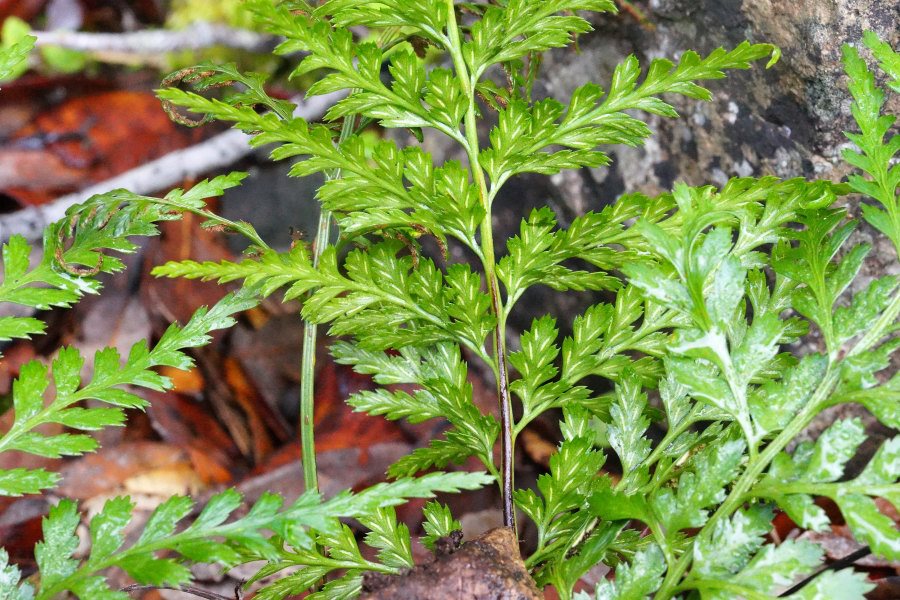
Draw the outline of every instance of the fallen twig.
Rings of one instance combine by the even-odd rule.
[[[779,597],[787,597],[796,593],[811,582],[823,572],[831,570],[838,570],[852,566],[858,561],[873,553],[868,545],[863,547],[840,559],[828,565],[824,566],[813,573],[782,593]]]
[[[238,130],[230,130],[193,146],[173,152],[153,161],[77,192],[63,196],[47,204],[27,208],[5,215],[0,215],[0,242],[7,242],[12,235],[20,234],[33,243],[39,241],[46,226],[64,217],[67,209],[97,194],[109,192],[114,189],[124,188],[138,194],[147,194],[178,185],[182,180],[195,178],[232,164],[252,151],[249,144],[250,136]],[[293,100],[299,104],[294,114],[308,120],[316,120],[341,97],[342,93],[311,97],[305,101]]]
[[[242,596],[240,592],[240,584],[235,590],[235,595],[232,597],[227,596],[192,586],[187,585],[183,586],[159,586],[134,584],[122,588],[121,591],[130,594],[137,591],[162,590],[169,590],[178,591],[209,600],[240,600]]]
[[[151,56],[173,52],[189,50],[198,50],[215,46],[223,46],[253,52],[269,52],[276,40],[274,37],[224,25],[205,22],[196,22],[183,29],[173,30],[162,29],[146,30],[122,33],[95,33],[63,30],[49,31],[32,31],[37,38],[36,46],[57,46],[88,53],[106,55],[110,54]]]

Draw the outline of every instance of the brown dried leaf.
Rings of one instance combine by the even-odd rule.
[[[42,204],[63,193],[101,181],[200,140],[200,134],[180,128],[169,120],[157,99],[149,92],[112,91],[77,96],[37,115],[33,121],[16,132],[0,152],[0,164],[22,167],[0,172],[0,187],[23,204]],[[29,169],[28,165],[43,164],[43,169]]]
[[[865,595],[868,600],[895,600],[900,597],[900,576],[894,576],[885,578],[874,582],[877,587],[873,590]]]
[[[97,453],[83,456],[67,464],[61,471],[63,478],[58,490],[61,495],[81,500],[102,496],[115,495],[130,486],[143,488],[146,482],[155,478],[161,487],[164,479],[167,490],[177,484],[183,493],[198,490],[204,486],[194,471],[188,453],[183,450],[168,444],[152,442],[135,442],[102,449]]]
[[[162,235],[150,241],[147,256],[145,276],[141,284],[141,295],[148,310],[165,326],[174,321],[184,323],[188,321],[195,310],[201,306],[212,306],[225,294],[226,289],[214,282],[205,282],[183,279],[156,278],[149,275],[149,269],[167,262],[190,259],[200,261],[217,261],[234,258],[221,242],[221,236],[200,227],[201,218],[186,213],[181,220],[162,223],[160,229]],[[222,337],[220,332],[215,338]]]
[[[530,428],[525,428],[521,433],[520,438],[522,446],[529,458],[539,465],[545,468],[549,468],[549,462],[550,458],[557,450],[556,444],[545,438]]]
[[[367,449],[350,448],[317,452],[317,467],[320,491],[324,497],[330,497],[347,488],[356,489],[383,479],[383,474],[390,465],[410,451],[409,445],[394,443],[375,444]],[[252,476],[237,486],[251,502],[267,491],[280,494],[289,501],[296,499],[303,491],[303,474],[300,460],[301,456],[299,443],[293,443],[272,454],[266,462],[255,469]]]
[[[177,394],[169,393],[147,392],[146,396],[150,403],[147,413],[153,428],[163,440],[187,451],[191,462],[202,481],[209,484],[230,482],[232,478],[231,473],[234,461],[239,455],[237,447],[210,412],[207,405]]]
[[[863,548],[863,544],[856,541],[848,527],[844,525],[832,525],[831,531],[822,532],[806,531],[797,537],[801,540],[806,540],[819,545],[823,550],[828,560],[840,560]],[[886,568],[900,569],[900,561],[888,561],[874,554],[870,554],[858,560],[855,564],[863,567]]]
[[[159,369],[160,374],[171,379],[173,384],[172,391],[188,395],[198,395],[202,393],[205,388],[205,384],[203,376],[196,367],[187,370],[183,370],[172,367],[165,366]]]

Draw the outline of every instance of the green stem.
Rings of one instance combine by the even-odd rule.
[[[830,365],[817,389],[807,404],[788,425],[758,456],[756,460],[749,462],[747,468],[735,484],[728,496],[704,526],[701,535],[712,530],[716,522],[731,515],[745,501],[747,492],[755,485],[757,479],[771,462],[808,424],[820,411],[839,379],[838,369]],[[689,546],[679,560],[674,569],[669,569],[665,579],[656,597],[662,600],[669,598],[677,591],[679,582],[692,561],[693,552]]]
[[[884,336],[886,331],[894,324],[900,312],[900,291],[897,291],[887,308],[882,313],[876,322],[858,342],[848,354],[848,356],[852,356],[868,350],[873,346]]]
[[[679,436],[692,426],[696,421],[696,416],[701,410],[701,405],[695,405],[690,414],[674,427],[669,428],[662,440],[657,445],[648,457],[644,462],[648,467],[659,461],[663,454],[671,443]]]
[[[480,166],[474,86],[462,53],[462,45],[456,20],[454,0],[446,0],[448,37],[450,42],[449,48],[457,75],[468,104],[464,119],[465,145],[471,172],[479,191],[480,201],[485,214],[480,226],[481,244],[483,251],[483,266],[493,312],[497,320],[494,335],[494,353],[498,373],[497,382],[501,428],[501,480],[504,526],[515,527],[515,515],[512,496],[514,481],[513,465],[514,459],[512,413],[508,379],[505,332],[506,318],[496,273],[490,195],[483,170]]]
[[[745,598],[748,600],[770,600],[771,596],[743,586],[729,582],[720,580],[699,580],[684,588],[685,589],[709,589],[721,591],[729,591],[736,598]],[[677,588],[676,591],[683,591],[682,588]]]
[[[398,568],[385,565],[362,558],[358,559],[336,559],[317,552],[312,552],[306,551],[296,554],[288,553],[283,556],[284,563],[291,563],[297,566],[307,567],[324,567],[331,571],[341,569],[349,570],[370,571],[387,574],[397,574]]]
[[[753,488],[750,495],[756,498],[769,498],[773,499],[794,494],[803,494],[826,497],[834,499],[840,494],[855,494],[882,497],[894,493],[897,488],[896,484],[875,485],[864,483],[843,482],[839,483],[813,483],[809,482],[771,483],[767,481]]]
[[[592,518],[583,523],[578,534],[574,536],[566,535],[557,536],[552,542],[548,543],[546,533],[550,523],[539,524],[539,533],[538,546],[534,552],[524,561],[527,568],[532,569],[550,555],[557,552],[563,546],[568,545],[566,555],[571,557],[577,548],[589,538],[600,522],[598,518]],[[620,521],[621,525],[619,529],[624,527],[625,521]],[[611,523],[603,523],[608,526]]]
[[[729,353],[726,357],[724,373],[732,395],[738,403],[738,413],[734,415],[735,420],[741,428],[743,435],[747,442],[748,446],[750,463],[756,459],[758,455],[759,438],[756,434],[750,415],[749,407],[747,401],[747,385],[739,381]]]
[[[695,405],[689,414],[678,424],[668,430],[663,438],[643,463],[649,467],[657,463],[662,457],[666,450],[677,438],[691,427],[697,421],[697,416],[702,408],[700,405]],[[653,478],[641,491],[649,495],[653,491],[666,482],[669,474],[675,467],[679,461],[674,461],[663,471],[656,471]],[[623,476],[616,488],[620,490],[627,481],[627,477]]]
[[[675,558],[671,548],[658,522],[655,522],[648,525],[653,536],[664,555],[668,569],[672,569],[675,564]]]
[[[301,457],[305,491],[318,491],[318,485],[314,433],[314,403],[315,359],[317,332],[317,324],[305,320],[301,362],[300,419],[299,425],[302,453]],[[331,212],[323,207],[320,213],[312,258],[312,267],[318,269],[319,259],[330,243]],[[345,141],[354,132],[354,117],[348,116],[344,120],[338,143]],[[328,174],[328,179],[340,178],[340,170],[336,170]]]

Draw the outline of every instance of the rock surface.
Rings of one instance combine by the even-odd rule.
[[[566,172],[551,177],[523,175],[508,182],[495,205],[495,225],[504,235],[517,233],[519,220],[535,206],[550,204],[563,226],[577,214],[602,208],[623,193],[639,191],[653,196],[669,190],[677,180],[693,185],[713,184],[721,186],[731,177],[769,175],[840,180],[849,172],[839,156],[847,141],[842,132],[851,127],[850,98],[841,64],[841,47],[844,43],[859,44],[863,31],[872,29],[896,48],[900,39],[900,0],[795,0],[789,3],[772,0],[635,0],[632,4],[645,12],[650,24],[642,24],[623,10],[619,15],[596,15],[591,19],[596,30],[579,38],[578,49],[571,47],[546,53],[534,95],[552,96],[566,102],[573,89],[589,80],[606,87],[616,65],[633,52],[645,67],[655,57],[675,59],[687,48],[704,55],[719,47],[731,48],[744,41],[773,43],[783,50],[782,60],[767,71],[761,61],[746,71],[731,71],[724,80],[706,82],[714,97],[710,103],[669,95],[665,97],[682,115],[678,120],[649,115],[648,121],[655,135],[639,148],[619,146],[608,149],[614,161],[609,167]],[[514,328],[527,328],[533,316],[551,312],[559,316],[577,314],[591,299],[535,289],[520,305],[521,314],[510,322]],[[437,143],[428,148],[438,161],[447,157],[447,146]],[[885,254],[885,265],[894,264],[893,252]],[[895,99],[889,110],[899,110]]]
[[[566,205],[578,212],[608,202],[624,191],[664,192],[678,179],[693,185],[722,184],[730,177],[767,174],[841,179],[845,172],[840,160],[840,150],[846,141],[842,132],[850,125],[850,101],[841,64],[841,46],[845,43],[857,44],[864,30],[871,29],[895,46],[900,38],[900,0],[795,0],[789,3],[772,0],[651,0],[633,3],[645,11],[652,27],[643,26],[624,13],[617,16],[599,15],[594,20],[596,31],[579,39],[580,53],[570,48],[547,53],[543,71],[544,93],[564,98],[585,80],[608,83],[613,67],[632,52],[646,65],[654,57],[674,58],[687,48],[705,55],[719,46],[730,48],[744,40],[773,43],[783,50],[783,59],[768,71],[759,63],[746,72],[731,72],[726,80],[707,83],[715,98],[709,103],[669,96],[683,117],[676,120],[654,117],[649,122],[657,134],[644,148],[614,148],[612,167],[559,176],[553,181]]]

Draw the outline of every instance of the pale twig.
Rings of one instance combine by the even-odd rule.
[[[100,54],[154,56],[167,53],[191,50],[199,50],[216,46],[223,46],[253,52],[270,52],[277,38],[251,31],[208,22],[196,22],[184,28],[173,30],[164,29],[144,30],[121,33],[97,33],[63,30],[30,32],[37,37],[36,46],[56,46],[92,54]]]
[[[240,591],[240,584],[235,589],[235,595],[231,597],[188,585],[182,586],[163,586],[132,584],[121,589],[120,591],[130,594],[133,592],[156,590],[166,590],[179,591],[191,595],[209,600],[239,600],[243,597]]]
[[[173,152],[153,161],[77,192],[63,196],[47,204],[26,208],[10,214],[0,215],[0,242],[7,242],[12,235],[20,234],[33,243],[39,241],[46,226],[64,217],[67,209],[74,205],[85,201],[94,195],[108,192],[115,189],[125,188],[137,194],[147,194],[175,186],[188,179],[193,179],[226,167],[249,154],[252,150],[249,144],[250,136],[238,130],[229,130],[193,146]],[[316,120],[341,97],[342,93],[338,93],[312,97],[304,101],[293,99],[298,105],[294,115],[309,120]]]

